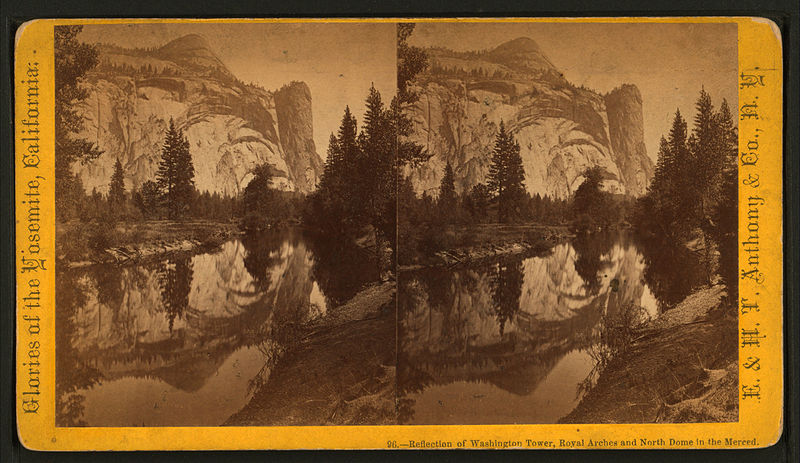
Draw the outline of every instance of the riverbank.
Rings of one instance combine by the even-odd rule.
[[[610,361],[600,373],[596,383],[582,399],[576,408],[558,422],[565,423],[729,422],[738,420],[738,407],[737,320],[734,312],[721,310],[720,306],[725,294],[725,286],[718,285],[696,291],[680,303],[637,331],[629,348]]]
[[[218,246],[239,232],[236,224],[224,222],[200,221],[164,221],[119,222],[110,224],[71,222],[57,225],[56,236],[58,253],[57,259],[68,267],[78,267],[102,263],[117,263],[136,262],[178,252],[189,252]]]
[[[293,343],[287,346],[285,355],[278,363],[264,386],[257,390],[247,405],[228,419],[224,424],[236,426],[291,425],[374,425],[395,423],[396,360],[395,355],[395,282],[370,284],[343,305],[328,310],[325,316],[301,329]]]
[[[453,225],[430,231],[428,236],[417,237],[410,245],[417,251],[404,255],[399,270],[404,271],[437,266],[453,266],[478,262],[484,260],[505,256],[533,253],[544,253],[558,243],[574,236],[566,226],[534,224],[494,224]]]

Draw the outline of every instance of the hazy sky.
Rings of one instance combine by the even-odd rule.
[[[304,81],[311,88],[315,143],[320,157],[325,158],[330,133],[337,131],[345,107],[348,103],[361,125],[364,108],[364,103],[369,87],[373,82],[387,105],[395,93],[396,83],[396,30],[394,24],[346,24],[342,23],[318,24],[241,24],[153,24],[85,26],[80,39],[87,42],[111,43],[126,47],[157,47],[186,34],[199,34],[206,38],[215,54],[221,59],[233,74],[243,81],[256,83],[269,90],[276,90],[293,80]]]
[[[702,86],[710,93],[716,108],[724,97],[733,110],[737,105],[737,88],[738,60],[737,29],[736,24],[678,24],[552,23],[452,24],[418,23],[410,42],[419,46],[442,46],[459,51],[487,49],[517,37],[528,37],[536,41],[544,53],[569,81],[578,86],[583,85],[604,93],[624,83],[635,83],[642,93],[645,141],[649,156],[655,160],[660,137],[668,131],[676,108],[680,108],[682,115],[690,121],[694,116],[694,104]]]

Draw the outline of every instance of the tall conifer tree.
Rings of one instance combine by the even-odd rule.
[[[114,171],[111,178],[109,193],[109,201],[113,207],[120,207],[124,205],[125,199],[124,174],[120,160],[117,158],[114,167]]]
[[[727,288],[729,305],[735,309],[738,298],[738,165],[737,159],[738,149],[738,134],[727,101],[723,100],[716,115],[720,132],[723,162],[719,192],[719,199],[713,210],[710,231],[710,236],[717,242],[719,250],[719,273]]]
[[[162,156],[157,173],[157,182],[161,192],[162,202],[166,208],[169,219],[179,218],[188,211],[194,192],[194,170],[190,152],[188,140],[184,137],[182,130],[176,127],[173,119],[170,119],[169,125],[162,150]]]
[[[443,217],[448,218],[453,214],[457,205],[457,197],[454,182],[454,175],[452,167],[449,161],[446,164],[443,176],[440,185],[438,202],[439,210]]]
[[[496,197],[498,208],[498,218],[499,222],[505,222],[513,218],[518,212],[525,195],[524,176],[524,171],[520,154],[520,147],[511,133],[507,131],[503,121],[501,121],[496,139],[491,163],[487,180],[487,185]]]

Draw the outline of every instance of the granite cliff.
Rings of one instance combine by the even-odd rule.
[[[429,48],[430,67],[409,86],[420,98],[406,109],[414,124],[412,140],[421,144],[434,155],[426,164],[407,172],[418,193],[436,194],[446,162],[450,162],[454,168],[457,191],[462,192],[486,180],[499,121],[504,121],[520,144],[528,193],[564,198],[572,194],[583,181],[582,173],[587,167],[600,166],[604,172],[604,187],[607,191],[636,196],[643,194],[653,173],[653,165],[644,148],[641,95],[635,85],[625,84],[604,95],[568,82],[532,39],[518,38],[483,52],[457,52],[441,48]]]
[[[188,138],[196,174],[195,183],[198,190],[235,195],[250,181],[252,167],[265,162],[273,164],[278,172],[273,184],[278,188],[308,193],[315,188],[322,171],[323,162],[317,152],[313,141],[311,93],[305,82],[291,82],[275,92],[239,81],[214,53],[204,38],[198,35],[186,35],[156,49],[129,49],[99,44],[99,66],[88,74],[85,83],[90,95],[77,107],[84,119],[84,137],[97,144],[104,154],[90,163],[74,166],[87,190],[106,191],[117,158],[124,167],[126,188],[137,188],[146,181],[154,179],[160,158],[160,152],[169,119],[173,118]]]

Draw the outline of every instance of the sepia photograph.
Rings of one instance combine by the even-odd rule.
[[[737,282],[737,123],[738,93],[737,28],[735,24],[467,23],[420,23],[399,39],[398,54],[407,49],[411,71],[398,73],[400,95],[406,95],[403,113],[410,124],[400,137],[424,154],[418,162],[403,165],[398,182],[398,423],[409,424],[655,423],[738,421]]]
[[[54,29],[56,274],[55,303],[55,418],[57,427],[556,424],[561,423],[718,423],[739,421],[738,308],[738,60],[736,23],[514,22],[309,22],[289,23],[168,23],[57,25]]]
[[[396,381],[394,272],[391,266],[395,247],[393,102],[396,92],[396,25],[392,23],[176,24],[139,24],[60,26],[55,27],[57,273],[56,278],[56,424],[63,427],[378,424],[394,422]]]

